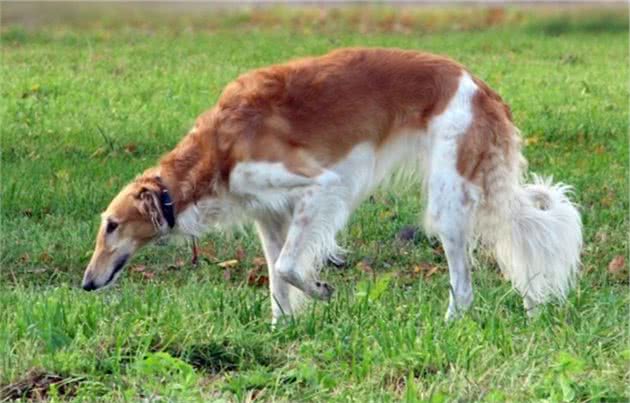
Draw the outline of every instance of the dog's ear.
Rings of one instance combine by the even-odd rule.
[[[160,206],[159,197],[156,192],[150,189],[143,187],[138,195],[139,205],[139,211],[143,216],[148,218],[156,229],[160,230],[164,222],[164,218]]]

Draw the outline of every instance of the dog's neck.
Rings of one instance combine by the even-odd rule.
[[[159,176],[162,184],[168,191],[174,204],[176,215],[182,212],[190,205],[204,198],[216,195],[226,181],[221,174],[221,170],[217,163],[218,159],[213,137],[207,130],[200,130],[197,125],[175,148],[164,156],[157,167],[144,173]]]

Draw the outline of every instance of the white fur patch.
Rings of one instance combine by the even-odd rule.
[[[286,169],[283,163],[277,162],[241,162],[234,167],[230,175],[229,184],[230,192],[241,195],[257,195],[259,191],[265,192],[273,190],[286,190],[301,187],[309,186],[317,183],[316,179],[309,177],[295,174]]]
[[[465,219],[460,217],[467,199],[476,204],[479,199],[480,190],[462,177],[457,170],[456,165],[459,141],[469,128],[473,119],[472,98],[478,88],[468,74],[464,73],[460,79],[458,90],[451,100],[443,113],[432,119],[429,125],[429,132],[433,139],[433,146],[431,150],[428,189],[429,197],[425,222],[427,229],[437,233],[447,233],[460,231],[460,228],[469,226],[468,222],[459,222]]]

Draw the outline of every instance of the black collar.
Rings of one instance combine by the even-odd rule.
[[[174,204],[166,186],[165,187],[160,177],[155,177],[160,185],[161,189],[160,196],[160,200],[161,208],[163,215],[167,222],[169,227],[173,228],[175,224],[175,217]]]

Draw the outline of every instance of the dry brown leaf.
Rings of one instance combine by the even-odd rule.
[[[223,277],[225,281],[230,281],[232,276],[231,271],[226,269],[226,270],[223,271]]]
[[[245,400],[247,402],[252,402],[256,400],[258,400],[263,396],[265,391],[260,389],[252,389],[248,394],[248,395]]]
[[[54,385],[59,396],[70,397],[74,396],[77,387],[77,383],[82,378],[64,378],[54,373],[47,373],[38,368],[33,368],[22,378],[11,384],[6,385],[0,388],[0,398],[4,401],[23,399],[30,401],[47,401],[53,385]]]
[[[236,249],[235,254],[235,259],[239,261],[241,261],[245,260],[246,254],[244,248],[241,246],[240,246]]]
[[[357,263],[356,268],[363,272],[369,274],[373,274],[374,270],[371,265],[371,260],[367,258],[363,259]]]
[[[438,245],[434,248],[433,249],[434,252],[439,255],[444,255],[444,250],[441,244],[439,245]]]
[[[413,272],[416,274],[425,273],[431,270],[433,266],[425,262],[424,262],[414,266]]]
[[[255,257],[252,262],[254,266],[258,267],[262,267],[266,265],[266,261],[264,257]]]
[[[426,273],[425,277],[428,278],[429,278],[438,271],[439,271],[439,267],[438,266],[434,266],[427,272]]]
[[[624,256],[620,255],[619,255],[615,257],[609,262],[608,269],[609,274],[617,275],[623,272],[626,265],[625,264],[625,260]]]
[[[146,267],[146,265],[142,264],[138,264],[140,265],[135,265],[130,268],[131,271],[134,272],[141,272],[145,271]]]
[[[530,136],[525,139],[525,145],[532,145],[537,144],[540,140],[541,139],[537,136]]]
[[[40,254],[39,259],[41,262],[45,263],[49,263],[52,261],[52,257],[47,253],[49,252],[44,251],[44,252]]]
[[[234,267],[234,266],[238,265],[239,261],[240,260],[234,259],[230,260],[229,260],[221,262],[217,264],[219,267],[226,268]]]
[[[155,274],[154,272],[145,271],[141,273],[144,278],[149,280],[154,278]]]
[[[134,154],[137,150],[137,146],[135,145],[136,144],[130,143],[126,145],[124,149],[129,154]]]
[[[268,277],[262,274],[261,275],[261,270],[258,268],[254,268],[250,270],[249,271],[247,277],[247,284],[250,286],[255,286],[259,287],[267,285],[269,281]]]
[[[210,260],[212,260],[216,259],[216,253],[215,249],[214,244],[210,243],[207,244],[199,247],[199,255],[203,256]]]

